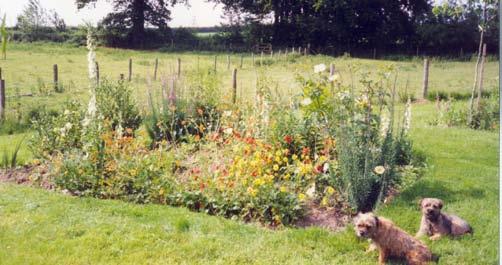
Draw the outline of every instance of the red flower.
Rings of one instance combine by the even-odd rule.
[[[306,156],[310,154],[310,149],[308,147],[304,147],[302,150],[302,154]]]
[[[196,167],[191,170],[193,174],[197,174],[201,173],[201,169],[198,167]]]
[[[283,140],[284,138],[284,140],[287,144],[291,144],[293,141],[293,140],[292,136],[288,135],[287,135],[285,136],[284,136]]]

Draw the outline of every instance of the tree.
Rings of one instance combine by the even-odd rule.
[[[167,23],[170,19],[171,12],[169,10],[169,5],[173,5],[179,3],[187,3],[187,0],[112,0],[114,12],[107,15],[102,22],[103,27],[110,31],[114,31],[120,34],[124,33],[127,37],[128,41],[135,47],[143,47],[145,43],[146,25],[156,27],[162,30],[167,28]],[[95,4],[98,0],[76,0],[77,7],[81,9],[91,4]]]
[[[30,40],[36,40],[40,33],[41,28],[47,26],[47,12],[42,6],[39,0],[29,0],[28,4],[27,4],[22,12],[17,18],[17,27],[26,35],[24,36],[29,36]]]
[[[273,33],[272,41],[274,44],[301,45],[313,44],[311,46],[324,47],[332,43],[338,46],[343,43],[349,50],[352,46],[368,47],[395,45],[404,41],[414,35],[414,23],[416,16],[430,9],[430,0],[398,0],[394,1],[380,0],[356,0],[352,1],[338,0],[211,0],[223,4],[228,8],[237,9],[241,12],[247,13],[265,22],[264,18],[268,18],[272,21]]]
[[[60,17],[58,13],[55,10],[51,10],[49,19],[53,27],[58,31],[62,32],[66,31],[66,24],[63,18]]]

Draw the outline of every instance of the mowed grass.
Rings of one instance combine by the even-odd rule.
[[[185,209],[156,205],[138,205],[121,202],[72,197],[39,189],[2,183],[0,187],[0,264],[377,264],[377,253],[365,254],[366,241],[357,239],[350,225],[345,231],[333,233],[317,228],[304,229],[288,228],[272,231],[259,226],[191,212]],[[498,157],[499,135],[495,132],[481,132],[468,129],[431,127],[426,124],[435,110],[433,104],[414,105],[412,137],[416,148],[425,152],[429,160],[430,168],[424,177],[390,203],[378,210],[378,214],[389,218],[412,235],[417,231],[420,218],[418,202],[421,197],[438,197],[445,201],[445,211],[455,213],[469,221],[474,228],[474,235],[458,239],[444,238],[436,242],[426,241],[433,251],[440,256],[439,264],[499,264]]]

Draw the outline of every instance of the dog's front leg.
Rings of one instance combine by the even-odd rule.
[[[434,236],[429,237],[429,239],[435,241],[435,240],[439,240],[441,238],[441,234],[437,233],[437,234],[432,235]]]
[[[415,237],[417,238],[423,236],[428,235],[430,232],[429,224],[428,224],[426,219],[425,216],[422,216],[421,223],[420,222],[420,227]]]
[[[381,248],[379,250],[379,265],[385,265],[387,259],[388,253],[387,249]]]

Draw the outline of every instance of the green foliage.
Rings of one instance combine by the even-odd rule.
[[[0,168],[7,169],[11,168],[15,168],[17,167],[19,163],[18,156],[19,151],[24,140],[24,138],[22,138],[15,146],[14,151],[13,149],[10,153],[7,149],[3,150],[3,154],[2,159],[0,163]]]
[[[0,30],[1,46],[2,58],[6,61],[7,51],[8,33],[6,29],[6,14],[4,14],[1,25],[0,26]]]
[[[57,153],[61,153],[76,148],[81,148],[83,145],[82,138],[83,130],[82,121],[85,113],[82,110],[82,105],[75,101],[70,101],[63,105],[61,109],[56,113],[42,108],[37,114],[32,121],[32,127],[34,131],[34,135],[29,141],[29,147],[36,158],[47,158]]]
[[[125,82],[121,81],[117,82],[117,83],[106,80],[102,80],[96,90],[96,104],[103,118],[109,122],[113,130],[115,130],[120,127],[126,133],[125,131],[130,130],[132,134],[140,125],[142,120],[138,109],[132,96],[132,90]]]
[[[475,110],[470,124],[469,122],[468,113],[469,102],[457,102],[450,98],[442,101],[440,96],[436,101],[436,114],[432,120],[428,122],[433,125],[438,125],[450,127],[455,126],[465,126],[473,129],[488,130],[498,129],[499,125],[499,95],[497,91],[486,91],[479,101],[479,106],[475,106]],[[473,99],[477,102],[477,98]]]

